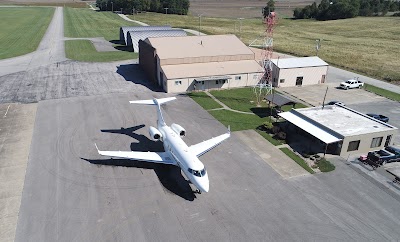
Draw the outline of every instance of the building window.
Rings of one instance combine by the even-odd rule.
[[[235,76],[235,80],[241,80],[241,76]]]
[[[285,79],[280,79],[280,83],[284,83],[285,81]]]
[[[377,138],[373,138],[371,144],[371,148],[380,147],[383,139],[383,137],[375,137]]]
[[[357,141],[353,141],[349,142],[348,148],[347,151],[353,151],[358,150],[360,142],[360,140],[355,140]]]
[[[301,86],[303,81],[303,77],[301,76],[302,77],[297,77],[296,80],[296,86]]]
[[[175,81],[175,85],[182,85],[182,82],[180,81]]]

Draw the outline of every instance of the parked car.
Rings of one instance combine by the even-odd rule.
[[[392,146],[388,146],[381,150],[369,152],[367,156],[367,160],[368,159],[376,163],[376,164],[383,165],[387,163],[400,161],[400,149]]]
[[[368,113],[370,114],[366,114],[369,116],[383,122],[387,123],[389,120],[389,118],[383,115]]]
[[[344,106],[345,106],[345,104],[339,101],[331,101],[329,102],[325,105],[333,105],[338,104]]]
[[[348,89],[355,88],[360,88],[364,86],[364,83],[360,81],[353,79],[349,80],[346,80],[348,81],[342,82],[340,84],[340,88],[342,88],[346,90]]]

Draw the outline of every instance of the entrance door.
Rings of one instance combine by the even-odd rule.
[[[197,88],[200,90],[204,91],[205,89],[205,81],[196,81],[197,84],[196,87]]]
[[[389,145],[392,137],[392,135],[388,135],[385,142],[385,147]]]
[[[302,85],[303,77],[297,77],[296,80],[296,86],[301,86]]]
[[[322,75],[321,82],[322,83],[326,82],[325,81],[326,75]]]

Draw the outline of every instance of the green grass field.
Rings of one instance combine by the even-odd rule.
[[[0,9],[0,59],[8,58],[23,55],[35,51],[45,33],[54,13],[54,8],[36,7],[5,7]]]
[[[280,148],[280,150],[293,160],[302,167],[310,173],[313,174],[315,173],[307,164],[302,158],[298,156],[293,152],[287,148]]]
[[[365,90],[369,91],[384,97],[391,99],[395,101],[400,101],[400,94],[389,91],[384,89],[367,84],[364,85]]]
[[[138,53],[129,52],[123,51],[97,52],[95,48],[92,43],[88,40],[69,40],[65,41],[65,45],[66,57],[70,59],[79,61],[88,62],[107,62],[120,60],[131,59],[138,59]]]
[[[358,18],[330,21],[278,19],[278,24],[274,30],[274,51],[292,54],[298,56],[316,56],[315,47],[316,39],[322,39],[319,56],[330,64],[380,79],[389,81],[394,80],[400,81],[400,59],[398,55],[400,51],[400,37],[399,18],[389,17],[356,17]],[[201,31],[210,34],[237,34],[246,45],[257,39],[261,40],[265,28],[259,19],[246,19],[242,20],[241,32],[239,34],[239,22],[235,19],[211,18],[202,16]],[[199,18],[195,16],[184,16],[167,14],[147,13],[135,15],[135,19],[152,25],[163,24],[169,24],[175,27],[189,28],[199,30]],[[255,43],[261,44],[260,40]]]
[[[119,41],[119,30],[121,26],[136,26],[135,23],[124,20],[116,14],[109,12],[99,12],[88,9],[64,8],[64,26],[65,30],[64,35],[67,37],[77,38],[82,37],[103,37],[107,40],[116,43]],[[119,60],[134,59],[138,58],[138,53],[123,51],[101,52],[97,52],[93,45],[88,40],[71,40],[66,42],[66,56],[71,59],[80,61],[93,62],[106,62]]]
[[[138,26],[135,23],[124,20],[116,14],[109,12],[99,12],[88,9],[68,8],[64,8],[64,33],[65,37],[70,37],[74,38],[83,37],[103,37],[107,40],[119,40],[119,28],[123,26]]]
[[[214,109],[223,107],[220,104],[215,101],[204,92],[190,92],[192,93],[188,93],[188,96],[192,98],[194,100],[206,110]]]

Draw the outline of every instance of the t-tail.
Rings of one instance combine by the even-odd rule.
[[[161,110],[161,106],[162,104],[176,99],[175,97],[171,97],[169,98],[165,98],[157,99],[155,98],[151,100],[146,100],[130,101],[130,103],[135,104],[155,105],[157,106],[157,114],[158,118],[157,123],[158,127],[161,127],[166,125],[166,124],[163,118]]]

